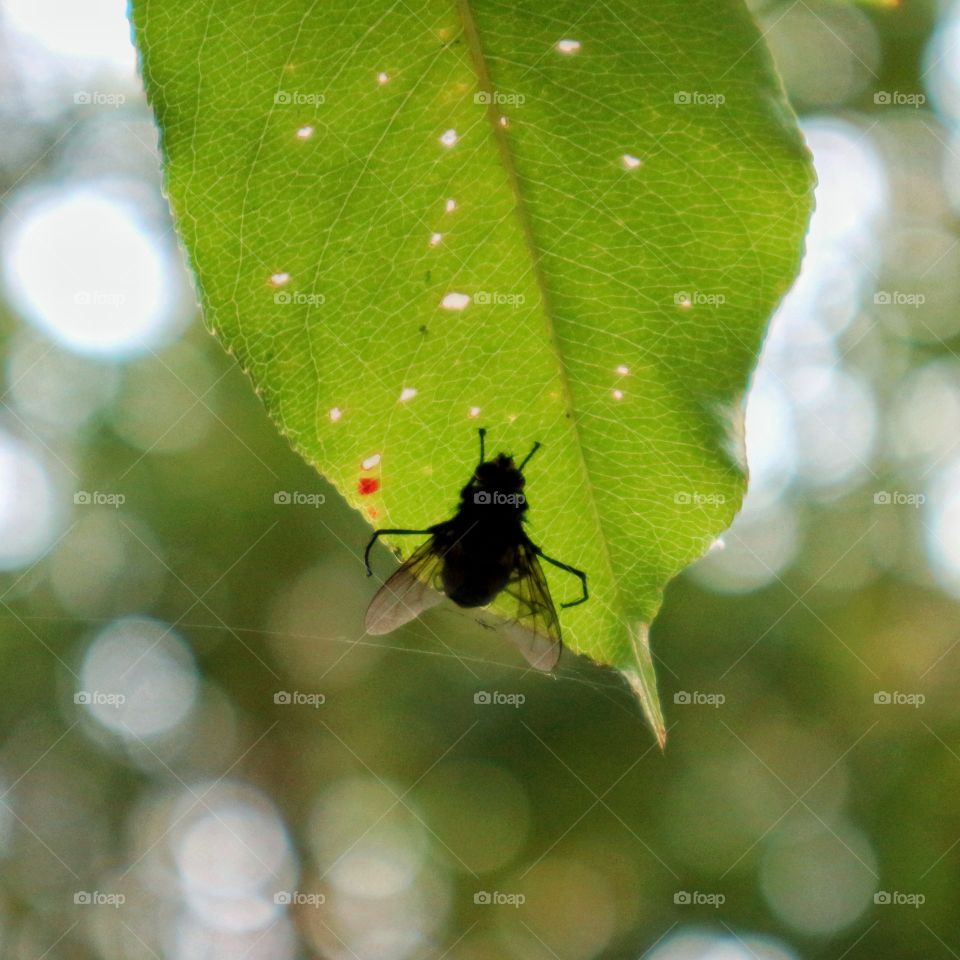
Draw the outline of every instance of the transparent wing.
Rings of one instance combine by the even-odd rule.
[[[439,588],[439,578],[442,559],[435,551],[435,539],[431,537],[421,545],[383,585],[372,599],[365,616],[365,629],[369,635],[383,635],[391,632],[440,602],[444,597]]]
[[[521,543],[518,548],[514,574],[501,594],[516,601],[517,608],[514,619],[507,624],[505,631],[510,639],[514,642],[530,665],[537,669],[547,672],[554,670],[562,651],[562,645],[560,625],[544,574],[538,559],[530,543]]]

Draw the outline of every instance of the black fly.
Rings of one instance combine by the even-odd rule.
[[[537,442],[518,467],[511,456],[502,453],[489,462],[484,457],[485,429],[480,429],[480,461],[470,481],[462,488],[457,513],[450,519],[423,530],[383,529],[375,532],[366,548],[365,562],[370,576],[369,552],[381,535],[426,535],[430,536],[386,582],[371,601],[364,621],[368,634],[387,634],[441,601],[444,595],[463,608],[486,606],[503,592],[516,602],[517,613],[507,630],[531,665],[547,672],[555,667],[561,653],[561,630],[539,558],[581,579],[582,597],[561,607],[574,606],[588,600],[586,573],[547,556],[529,539],[523,527],[526,504],[523,469],[540,446]]]

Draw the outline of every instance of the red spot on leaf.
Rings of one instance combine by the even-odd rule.
[[[373,507],[369,507],[367,510],[368,516],[372,519],[377,519],[379,516],[379,510]]]
[[[369,495],[377,492],[380,486],[380,482],[379,479],[371,477],[364,477],[359,480],[358,488],[361,495]]]

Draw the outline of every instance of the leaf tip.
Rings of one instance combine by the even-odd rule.
[[[637,623],[629,628],[636,662],[620,668],[641,704],[645,717],[662,752],[665,748],[667,734],[656,684],[656,680],[649,643],[649,623]]]

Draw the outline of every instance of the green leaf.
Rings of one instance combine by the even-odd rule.
[[[795,275],[811,201],[811,166],[756,27],[739,0],[584,0],[387,3],[293,0],[265,6],[258,0],[133,0],[133,15],[147,88],[161,129],[167,190],[197,278],[207,322],[240,362],[291,444],[376,525],[420,528],[448,517],[476,462],[478,425],[489,428],[489,447],[523,455],[537,439],[544,447],[527,468],[530,534],[550,555],[589,572],[591,600],[560,615],[568,647],[627,673],[662,744],[664,728],[646,636],[666,582],[705,550],[738,510],[745,484],[739,435],[743,397],[769,315]],[[557,602],[578,596],[577,581],[550,567],[550,585]]]

